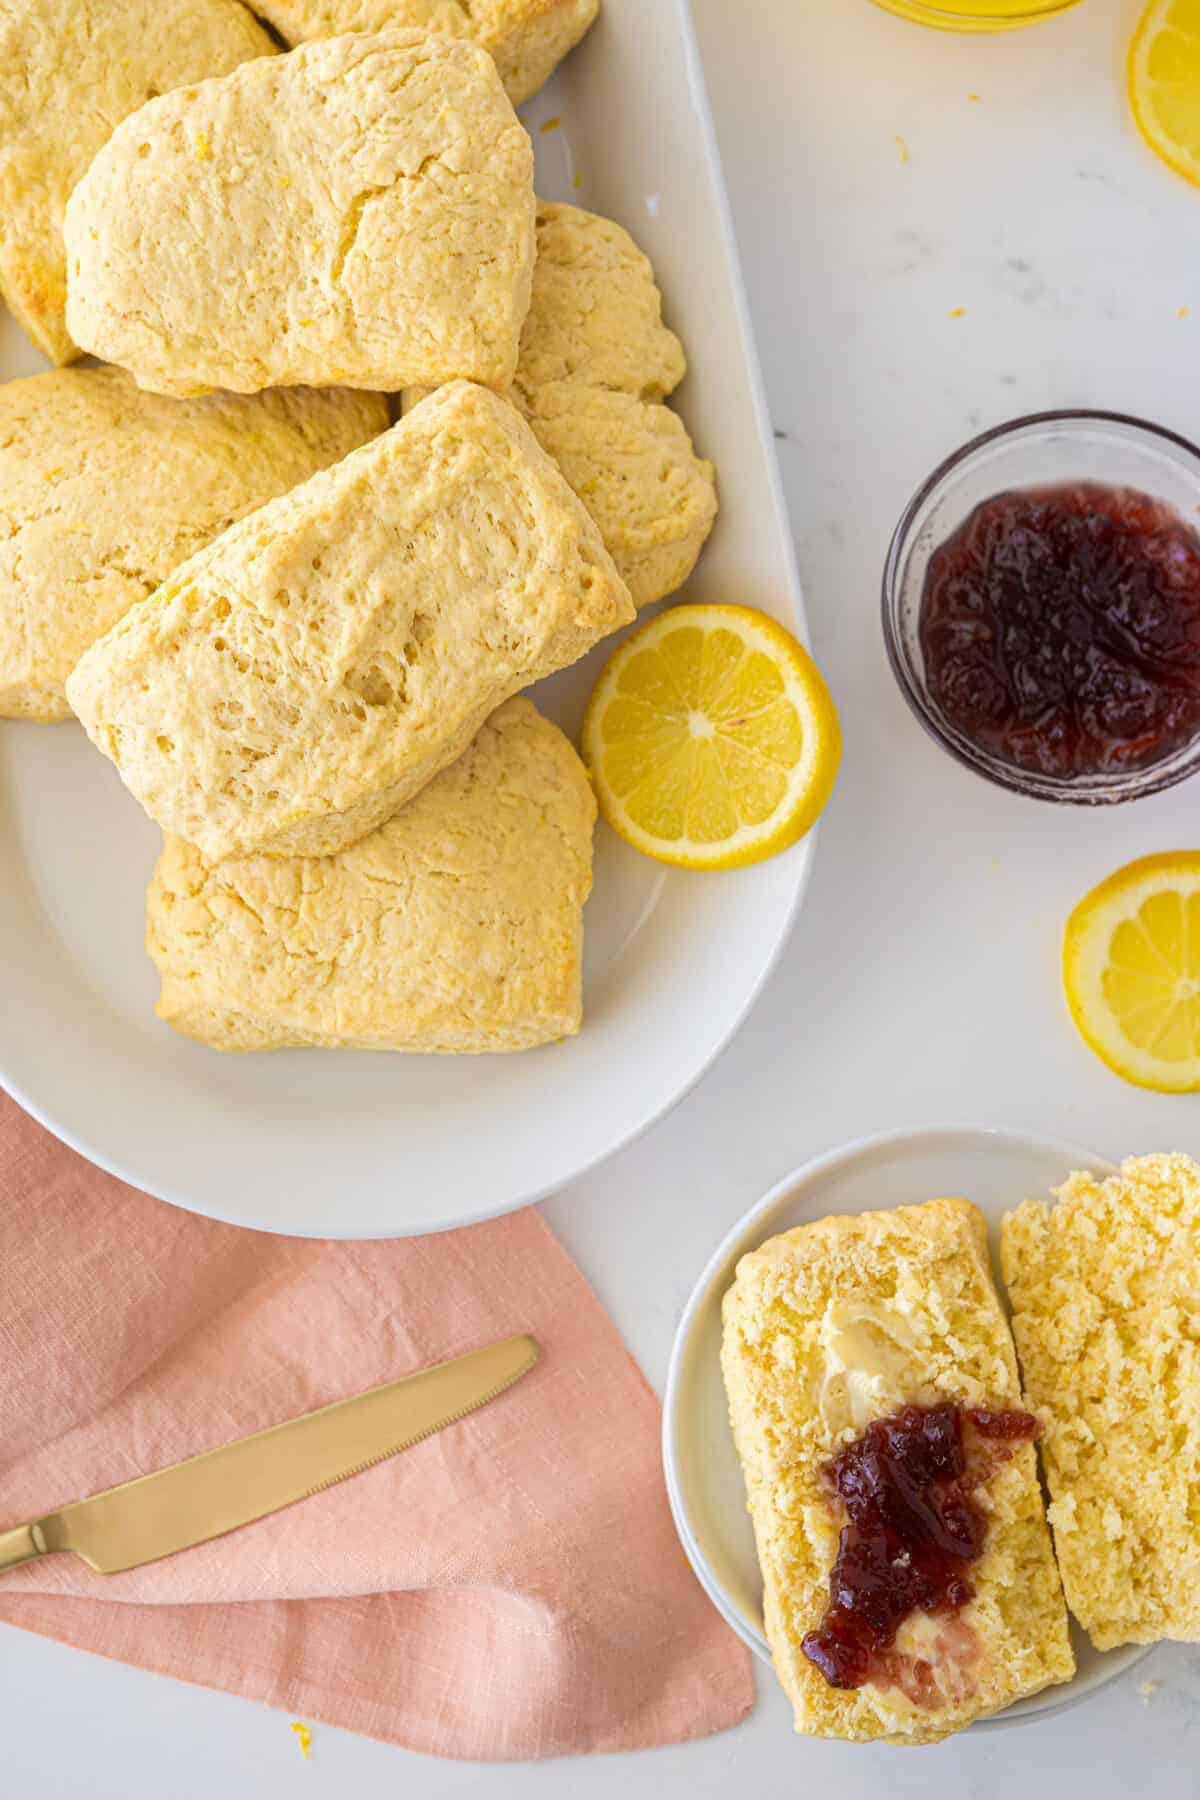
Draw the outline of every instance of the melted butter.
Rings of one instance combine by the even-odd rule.
[[[825,1369],[817,1406],[832,1433],[861,1432],[873,1419],[914,1399],[904,1379],[916,1344],[910,1324],[897,1312],[876,1302],[831,1302],[820,1324],[819,1338]]]

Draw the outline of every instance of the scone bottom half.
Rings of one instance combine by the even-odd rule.
[[[968,1201],[952,1197],[883,1212],[821,1220],[777,1237],[742,1259],[724,1303],[723,1372],[764,1582],[764,1616],[777,1672],[792,1703],[797,1731],[815,1736],[910,1745],[928,1744],[1075,1674],[1067,1616],[1043,1508],[1034,1444],[1037,1426],[1023,1404],[1012,1338],[991,1276],[983,1217]]]

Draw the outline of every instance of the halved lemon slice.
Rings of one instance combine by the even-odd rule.
[[[1130,47],[1127,70],[1128,92],[1135,121],[1146,142],[1166,163],[1193,183],[1200,184],[1200,0],[1151,0],[1139,22]]]
[[[642,626],[612,656],[594,690],[584,724],[583,747],[603,814],[622,837],[653,858],[682,867],[707,870],[731,868],[763,860],[795,842],[812,826],[831,794],[840,761],[841,737],[837,714],[822,676],[803,646],[766,614],[736,605],[696,604],[673,607]]]
[[[1066,923],[1062,974],[1071,1016],[1086,1042],[1112,1070],[1134,1084],[1167,1093],[1200,1090],[1200,852],[1182,851],[1149,856],[1122,867],[1079,902]]]

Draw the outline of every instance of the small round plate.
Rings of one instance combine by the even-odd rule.
[[[815,1159],[784,1179],[736,1225],[714,1253],[685,1308],[672,1353],[664,1408],[663,1447],[670,1503],[681,1540],[698,1578],[726,1620],[760,1658],[771,1660],[763,1626],[761,1581],[741,1472],[731,1434],[719,1361],[722,1301],[740,1257],[777,1233],[830,1214],[852,1214],[958,1193],[975,1201],[987,1219],[995,1258],[1001,1217],[1024,1198],[1043,1197],[1078,1168],[1112,1174],[1111,1162],[1081,1147],[1054,1139],[980,1127],[928,1127],[867,1137]],[[975,1729],[988,1729],[1055,1712],[1087,1696],[1141,1660],[1147,1650],[1136,1646],[1100,1653],[1073,1622],[1076,1679],[1020,1702]]]

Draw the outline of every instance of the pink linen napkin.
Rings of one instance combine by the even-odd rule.
[[[733,1725],[754,1703],[748,1657],[695,1584],[673,1532],[660,1475],[657,1402],[584,1279],[534,1211],[436,1237],[362,1244],[287,1239],[219,1225],[162,1205],[95,1169],[51,1138],[0,1092],[0,1529],[248,1432],[523,1329],[542,1345],[540,1365],[506,1396],[393,1460],[232,1535],[139,1570],[102,1578],[68,1555],[46,1558],[0,1576],[0,1620],[72,1645],[430,1753],[474,1759],[521,1759],[672,1743]]]

